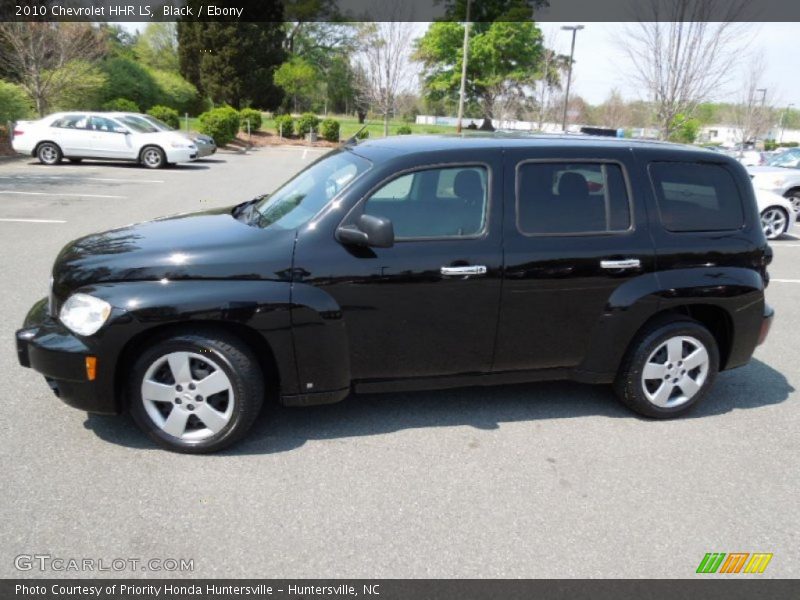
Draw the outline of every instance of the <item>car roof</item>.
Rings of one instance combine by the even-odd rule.
[[[638,148],[668,148],[678,150],[702,150],[702,148],[675,143],[662,141],[587,135],[583,134],[527,134],[497,132],[488,134],[471,134],[399,135],[386,138],[368,139],[357,143],[357,148],[382,148],[408,151],[412,149],[420,151],[433,151],[453,149],[499,149],[519,147],[599,147],[618,148],[623,147]]]

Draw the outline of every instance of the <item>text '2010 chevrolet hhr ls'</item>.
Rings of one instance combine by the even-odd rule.
[[[766,336],[774,313],[763,301],[772,253],[762,231],[752,186],[744,168],[727,156],[670,144],[574,137],[403,137],[344,145],[322,157],[273,193],[233,207],[160,219],[83,237],[63,248],[54,265],[51,295],[34,305],[16,336],[19,362],[43,374],[56,394],[69,405],[91,412],[118,413],[129,409],[142,429],[164,447],[185,452],[213,452],[243,438],[271,393],[288,406],[335,402],[351,393],[434,388],[564,379],[612,384],[623,403],[640,414],[658,418],[682,415],[708,393],[718,371],[743,366]]]

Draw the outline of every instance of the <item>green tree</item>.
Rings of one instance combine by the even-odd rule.
[[[316,68],[304,59],[296,56],[284,63],[275,71],[274,78],[275,84],[282,89],[286,94],[292,98],[293,110],[297,113],[298,107],[298,96],[307,99],[314,94],[318,78]]]
[[[489,23],[474,23],[470,29],[470,39],[467,65],[466,100],[478,104],[486,119],[492,119],[497,101],[518,95],[524,95],[526,86],[531,85],[537,78],[542,69],[542,61],[544,50],[541,31],[532,21],[500,21]],[[423,37],[417,40],[413,58],[423,64],[423,90],[429,102],[446,101],[455,103],[458,97],[462,69],[464,26],[457,22],[436,22],[431,25]]]
[[[670,125],[670,132],[669,140],[689,144],[694,143],[698,136],[700,129],[700,121],[694,118],[690,118],[683,114],[678,113],[673,119]]]
[[[87,61],[75,60],[69,62],[55,73],[54,77],[59,79],[56,92],[51,98],[51,105],[55,110],[98,108],[102,102],[104,88],[107,83],[107,77],[100,67]]]
[[[141,63],[153,69],[162,71],[177,72],[179,67],[176,26],[175,22],[150,22],[136,41],[133,49],[136,57]]]
[[[24,89],[15,84],[0,80],[0,126],[4,126],[8,121],[15,121],[30,116],[33,112],[33,106]]]
[[[158,87],[158,102],[174,109],[181,113],[188,112],[194,113],[198,107],[198,92],[195,87],[176,72],[155,70],[148,71]]]
[[[227,103],[237,108],[248,105],[270,110],[279,106],[282,99],[282,92],[273,82],[274,70],[284,62],[286,54],[282,46],[284,35],[283,23],[278,22],[206,22],[178,21],[179,61],[180,73],[204,95],[211,97],[215,103]],[[264,3],[265,7],[276,3]]]

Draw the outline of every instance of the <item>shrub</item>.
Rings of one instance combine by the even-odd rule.
[[[366,127],[361,130],[357,132],[355,136],[357,138],[355,139],[363,140],[369,138],[369,131]]]
[[[178,111],[166,106],[158,105],[150,108],[146,113],[162,121],[174,129],[180,129],[180,117]]]
[[[274,118],[275,128],[279,135],[285,137],[289,137],[293,135],[295,122],[291,115],[287,114],[282,115],[276,115]]]
[[[106,80],[101,93],[101,101],[108,102],[118,98],[126,98],[131,100],[143,109],[147,109],[154,105],[161,103],[161,91],[151,72],[147,69],[133,60],[121,57],[117,57],[104,61],[101,66],[106,75]]]
[[[245,130],[247,126],[246,123],[248,119],[250,123],[250,131],[258,131],[262,126],[262,116],[261,111],[251,108],[245,108],[240,111],[241,128]]]
[[[313,130],[317,132],[320,120],[314,113],[305,113],[298,119],[297,126],[297,132],[299,136],[304,137]]]
[[[126,98],[116,98],[104,103],[102,106],[103,110],[121,112],[134,112],[136,113],[141,112],[139,106],[133,101]]]
[[[5,126],[8,121],[15,121],[27,117],[32,114],[33,111],[31,103],[27,95],[20,86],[0,80],[0,126]]]
[[[398,127],[396,131],[397,135],[408,135],[412,134],[412,131],[409,125],[403,125],[399,127]]]
[[[238,111],[229,106],[224,106],[202,113],[199,117],[199,126],[200,132],[213,137],[218,145],[225,145],[232,141],[236,136],[238,132],[240,124],[240,119]]]
[[[324,140],[331,142],[338,142],[340,134],[340,125],[338,121],[329,118],[322,121],[320,125],[320,133]]]

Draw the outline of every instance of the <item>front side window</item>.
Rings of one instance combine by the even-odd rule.
[[[631,227],[630,206],[624,176],[620,165],[612,163],[568,162],[529,162],[520,164],[517,170],[517,216],[518,228],[522,233],[530,235],[554,235],[619,232],[627,230]]]
[[[683,163],[664,163],[651,163],[649,170],[659,208],[660,219],[666,229],[673,232],[718,231],[739,229],[744,223],[742,200],[735,181],[730,173],[722,166],[709,164]]]
[[[396,239],[407,239],[474,237],[481,234],[485,226],[488,201],[488,170],[482,166],[459,166],[420,170],[405,174],[385,184],[370,196],[364,207],[364,213],[387,218],[392,222]]]
[[[89,123],[87,128],[95,131],[110,132],[115,132],[119,125],[110,119],[103,117],[93,116],[89,118]]]
[[[334,150],[313,163],[273,193],[256,203],[248,219],[253,225],[264,228],[271,227],[285,229],[293,229],[301,226],[311,219],[341,191],[372,166],[369,161],[347,150]]]

